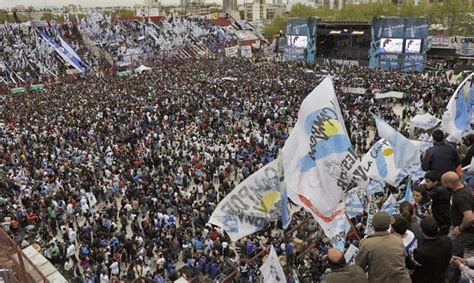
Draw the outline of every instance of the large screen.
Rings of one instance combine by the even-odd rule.
[[[288,36],[288,47],[299,48],[307,48],[308,38],[307,36],[301,36],[297,35],[299,36]]]
[[[380,41],[380,45],[379,52],[382,53],[402,53],[403,47],[403,39],[395,38],[381,38]]]
[[[414,54],[420,53],[421,49],[422,41],[421,39],[406,39],[405,44],[405,53]]]

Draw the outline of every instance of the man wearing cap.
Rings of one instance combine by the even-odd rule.
[[[403,242],[400,236],[396,234],[391,234],[387,231],[391,223],[391,218],[385,211],[379,211],[374,216],[372,220],[372,225],[374,229],[375,233],[360,241],[359,252],[356,257],[355,262],[363,269],[368,271],[368,278],[370,283],[378,283],[382,282],[387,283],[393,282],[398,283],[412,282],[405,266],[405,250]]]

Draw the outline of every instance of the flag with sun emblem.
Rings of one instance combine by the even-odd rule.
[[[297,121],[283,148],[281,157],[282,159],[286,185],[289,198],[295,203],[302,206],[312,214],[324,230],[335,246],[338,239],[345,239],[345,209],[343,199],[345,191],[351,188],[351,179],[368,180],[353,149],[347,133],[331,79],[327,77],[303,100],[299,113]]]
[[[280,176],[278,160],[274,160],[263,167],[236,186],[216,207],[210,218],[209,223],[219,226],[228,234],[232,242],[261,230],[267,226],[270,222],[274,222],[281,218],[283,213],[288,220],[290,215],[287,204],[286,197],[285,186],[280,184]]]
[[[463,134],[471,128],[472,107],[474,106],[474,74],[471,74],[460,84],[449,101],[445,112],[442,119],[442,127],[443,131],[449,134],[458,141],[461,141]]]
[[[396,187],[399,185],[403,178],[408,175],[400,168],[396,168],[395,163],[394,156],[394,152],[392,147],[388,141],[384,139],[379,139],[370,149],[363,157],[361,163],[363,167],[367,170],[367,176],[372,179],[383,181],[391,185]]]

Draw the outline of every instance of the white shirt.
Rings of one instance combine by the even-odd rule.
[[[111,273],[115,275],[118,275],[120,271],[119,270],[119,266],[118,262],[114,261],[116,262],[113,262],[110,266]]]
[[[100,277],[100,283],[107,283],[109,282],[109,278],[108,275],[104,274],[101,274]]]

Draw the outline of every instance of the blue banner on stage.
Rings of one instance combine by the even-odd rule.
[[[377,17],[373,19],[371,33],[371,40],[369,52],[369,67],[372,68],[380,67],[387,70],[394,69],[404,71],[423,71],[426,65],[426,53],[429,49],[428,40],[428,28],[429,24],[427,18],[417,18]]]
[[[405,38],[411,38],[424,39],[428,37],[428,19],[426,18],[413,18],[411,19],[406,19],[405,24]]]
[[[292,61],[303,61],[305,60],[309,63],[314,63],[316,50],[316,39],[317,19],[310,18],[308,19],[292,19],[288,20],[287,25],[286,44],[284,52],[284,59]]]
[[[380,54],[379,59],[379,65],[382,69],[387,70],[397,70],[400,68],[399,63],[399,56],[401,55],[393,54]]]
[[[402,71],[407,72],[413,71],[422,72],[424,69],[426,62],[426,54],[413,54],[409,55],[404,55],[403,62]]]

